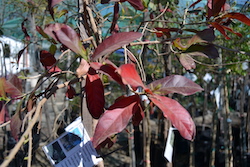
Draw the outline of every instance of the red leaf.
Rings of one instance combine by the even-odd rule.
[[[129,85],[134,89],[132,90],[136,90],[139,87],[141,87],[145,89],[145,87],[140,77],[135,68],[135,65],[133,64],[125,64],[121,66],[120,66],[117,71],[118,71],[118,72],[122,78],[123,83],[127,85]]]
[[[73,99],[75,97],[76,93],[75,88],[74,90],[74,86],[73,88],[70,84],[67,88],[66,95],[66,97],[70,98],[68,99]]]
[[[85,89],[86,95],[86,100],[88,109],[93,118],[97,119],[101,116],[104,111],[104,106],[105,102],[104,97],[104,88],[101,80],[99,76],[93,68],[89,68],[89,70],[87,74]]]
[[[195,125],[190,115],[186,110],[185,108],[184,108],[176,101],[167,97],[156,95],[152,95],[154,96],[149,97],[152,102],[158,107],[162,110],[164,116],[169,119],[172,123],[179,131],[183,138],[187,139],[188,140],[193,140],[193,139],[195,135]]]
[[[132,118],[132,122],[134,126],[139,126],[140,122],[143,120],[144,116],[144,112],[142,108],[141,107],[140,105],[139,108],[134,114]]]
[[[15,140],[18,141],[19,136],[20,132],[20,127],[21,129],[22,122],[19,116],[19,112],[17,112],[13,115],[15,116],[12,116],[10,124],[11,132],[12,135]]]
[[[155,29],[159,32],[156,32],[157,37],[161,37],[163,34],[167,36],[169,39],[171,37],[170,30],[171,29],[165,28],[156,27]]]
[[[124,45],[126,45],[135,40],[141,37],[142,35],[141,33],[137,32],[120,32],[122,33],[118,33],[114,34],[107,38],[100,44],[98,46],[95,50],[92,56],[91,57],[92,60],[96,60],[101,57],[107,54],[109,54],[118,49]]]
[[[230,39],[227,35],[224,29],[221,25],[216,22],[211,22],[210,24],[215,28],[222,34],[226,37],[226,39],[230,40],[228,39]]]
[[[213,16],[217,16],[219,14],[222,9],[222,8],[224,5],[226,1],[227,0],[212,0],[212,10]]]
[[[250,26],[250,20],[247,16],[246,18],[246,15],[239,13],[231,12],[233,13],[229,13],[223,16],[223,18],[227,18],[226,17],[233,19],[236,19],[244,23],[249,26]]]
[[[78,76],[79,77],[85,75],[88,71],[90,67],[89,63],[84,59],[81,59],[81,62],[79,66],[76,71],[76,72]]]
[[[45,50],[41,50],[43,51],[40,51],[40,61],[44,67],[46,67],[54,65],[56,63],[56,59],[55,59],[54,55],[49,52]]]
[[[193,58],[189,55],[187,54],[181,54],[179,58],[180,63],[181,63],[186,70],[189,70],[197,68],[196,67],[196,65]]]
[[[54,23],[56,24],[51,24],[47,25],[45,29],[44,28],[44,32],[50,36],[55,40],[56,40],[60,42],[67,47],[76,53],[82,56],[87,56],[86,55],[85,50],[81,42],[77,33],[72,28],[67,25],[58,23]],[[85,57],[83,58],[87,59]]]
[[[105,112],[99,120],[97,125],[95,131],[93,138],[93,146],[96,147],[101,143],[108,137],[114,134],[121,132],[127,125],[131,118],[133,114],[134,113],[138,112],[139,107],[138,106],[140,99],[141,98],[137,95],[133,95],[133,96],[126,97],[118,100],[111,106]]]
[[[242,34],[234,31],[230,28],[225,26],[222,26],[223,28],[231,32],[240,37],[242,37]]]
[[[184,95],[190,95],[203,90],[199,85],[195,83],[191,80],[183,76],[179,75],[172,75],[155,81],[148,85],[148,87],[152,90],[156,90],[153,92],[161,95],[165,95],[171,93],[176,93]]]
[[[90,64],[93,69],[94,67],[94,69],[99,71],[99,72],[103,73],[108,76],[110,77],[118,83],[123,86],[125,85],[123,83],[121,77],[116,71],[118,69],[115,65],[111,64],[105,64],[94,62]]]

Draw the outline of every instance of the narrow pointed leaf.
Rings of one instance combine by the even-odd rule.
[[[148,85],[148,87],[152,90],[156,89],[155,90],[154,93],[162,95],[165,95],[171,93],[176,93],[184,95],[191,95],[197,92],[199,92],[203,90],[199,85],[195,83],[191,80],[183,76],[179,75],[172,75],[155,81]]]
[[[223,18],[225,18],[228,17],[226,18],[236,19],[240,21],[249,26],[250,26],[250,20],[246,15],[239,13],[231,12],[233,13],[229,13],[223,16]]]
[[[222,35],[224,35],[227,40],[231,39],[229,38],[231,37],[228,37],[224,29],[221,25],[216,22],[211,22],[213,23],[210,23],[213,27],[217,29]]]
[[[190,115],[187,110],[183,107],[176,101],[167,97],[156,95],[152,95],[154,96],[149,97],[152,102],[162,111],[164,116],[169,119],[172,123],[178,130],[183,138],[187,139],[188,140],[193,140],[196,132],[195,131],[195,125]]]
[[[234,30],[228,27],[224,26],[222,26],[223,28],[231,32],[240,37],[242,37],[242,34],[234,31]]]
[[[138,104],[140,100],[139,96],[138,95],[134,95],[132,96],[126,97],[119,100],[114,104],[108,108],[99,120],[97,125],[95,131],[93,138],[93,146],[96,147],[101,143],[108,137],[117,133],[121,132],[127,125],[132,117],[133,113],[137,112],[138,108],[139,110]]]
[[[125,64],[121,66],[117,70],[121,77],[124,84],[129,85],[135,90],[139,87],[145,88],[145,87],[140,77],[135,68],[135,65],[133,64]]]
[[[85,89],[86,95],[86,100],[88,109],[93,118],[97,119],[101,116],[104,111],[104,106],[105,102],[104,97],[104,88],[101,80],[99,76],[93,68],[89,68],[89,70],[87,74]]]
[[[91,58],[92,60],[96,60],[101,57],[107,54],[109,54],[123,46],[128,44],[133,41],[141,37],[142,35],[141,33],[137,32],[120,32],[122,33],[118,33],[114,34],[107,38],[100,44],[98,46],[95,50]]]

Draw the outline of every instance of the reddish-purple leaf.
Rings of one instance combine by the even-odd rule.
[[[67,25],[58,23],[54,23],[56,24],[51,24],[47,25],[45,29],[44,28],[44,32],[53,38],[53,39],[58,41],[76,53],[82,56],[86,56],[85,50],[80,40],[78,34],[75,32],[76,31]]]
[[[56,59],[55,59],[54,55],[49,52],[45,50],[41,50],[43,51],[40,51],[40,61],[44,67],[46,67],[54,65],[56,63]]]
[[[156,95],[154,95],[149,97],[152,102],[162,111],[164,116],[169,119],[172,123],[179,131],[182,137],[188,140],[193,140],[196,132],[195,127],[195,125],[190,115],[187,110],[176,101],[167,97]]]
[[[242,34],[234,31],[234,30],[228,27],[224,26],[222,26],[223,28],[231,32],[240,37],[242,37]]]
[[[186,70],[196,69],[194,68],[196,68],[196,64],[195,64],[194,60],[190,55],[186,54],[185,55],[184,53],[180,55],[179,60],[180,62]]]
[[[224,29],[221,25],[216,22],[211,22],[210,24],[215,28],[222,34],[226,37],[225,38],[229,40],[230,39],[227,35]]]
[[[239,13],[231,12],[233,13],[230,13],[223,15],[223,18],[227,18],[236,19],[240,21],[249,26],[250,26],[250,20],[246,15]]]
[[[132,122],[134,126],[139,126],[140,122],[143,120],[144,116],[144,112],[142,108],[141,107],[140,105],[139,108],[135,113],[134,113],[132,118]]]
[[[66,97],[70,98],[68,99],[73,99],[75,97],[76,93],[75,88],[74,90],[74,86],[73,88],[70,84],[67,88],[66,95]]]
[[[99,120],[97,125],[95,131],[93,138],[93,146],[96,147],[101,143],[108,137],[112,135],[120,132],[126,127],[130,120],[133,114],[134,113],[138,112],[139,108],[139,104],[140,98],[138,95],[132,95],[134,96],[125,97],[116,101],[113,105],[109,107],[101,117]]]
[[[137,32],[122,32],[120,33],[116,33],[107,38],[100,44],[98,46],[95,50],[91,58],[92,60],[96,60],[101,57],[107,54],[109,54],[123,46],[128,44],[133,41],[141,37],[142,35],[141,33]]]
[[[20,133],[22,122],[19,116],[19,112],[17,112],[12,116],[10,124],[11,133],[13,137],[17,142],[20,134]]]
[[[217,16],[220,12],[222,9],[222,8],[225,4],[226,0],[212,0],[212,10],[213,16]]]
[[[155,81],[149,84],[148,87],[149,88],[155,93],[157,94],[164,95],[171,93],[176,93],[184,95],[191,95],[197,92],[199,92],[203,90],[199,85],[195,83],[191,80],[183,76],[179,75],[172,75]]]
[[[171,29],[165,28],[156,27],[155,29],[157,30],[156,35],[158,38],[164,36],[162,35],[166,35],[169,39],[171,37],[170,30]]]
[[[22,55],[26,49],[29,45],[26,46],[21,50],[18,52],[17,57],[17,64],[19,64],[20,59]]]
[[[93,63],[90,63],[90,66],[96,70],[97,70],[102,73],[103,73],[108,76],[112,79],[114,80],[121,85],[124,86],[123,82],[122,81],[121,77],[117,72],[116,70],[119,69],[113,64],[104,64],[95,62],[91,62]]]
[[[76,71],[76,72],[78,76],[79,77],[85,75],[89,70],[90,66],[88,62],[84,59],[81,59],[81,62],[79,66]]]
[[[117,70],[121,77],[124,84],[126,85],[130,85],[133,89],[134,90],[135,90],[139,87],[141,87],[145,89],[145,87],[140,77],[135,68],[135,65],[133,64],[125,64],[121,66]]]
[[[86,95],[86,100],[88,109],[93,118],[97,119],[101,116],[104,111],[105,100],[104,97],[104,88],[101,80],[99,76],[93,68],[89,68],[89,70],[87,74],[85,89]]]

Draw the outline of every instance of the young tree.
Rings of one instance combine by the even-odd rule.
[[[131,121],[135,127],[143,124],[144,131],[145,153],[143,158],[144,166],[150,167],[150,144],[151,140],[150,123],[150,115],[158,107],[162,116],[168,119],[174,127],[178,129],[182,137],[190,141],[194,140],[196,131],[195,125],[188,111],[176,100],[171,98],[174,93],[180,94],[185,96],[194,94],[203,90],[200,86],[189,79],[172,70],[182,71],[180,64],[187,70],[195,69],[197,61],[203,57],[212,58],[220,57],[217,48],[221,46],[213,44],[218,30],[226,39],[230,39],[226,31],[231,32],[236,35],[242,36],[229,27],[232,21],[238,20],[249,26],[250,19],[243,14],[230,11],[229,5],[223,0],[207,0],[206,9],[193,9],[201,1],[199,0],[189,6],[182,13],[175,12],[178,3],[174,1],[153,2],[136,0],[108,1],[101,1],[102,4],[111,4],[113,9],[111,21],[108,12],[104,17],[97,9],[100,4],[93,1],[79,0],[78,26],[76,30],[67,24],[67,18],[60,20],[60,16],[68,12],[60,13],[60,5],[65,2],[61,0],[48,0],[47,9],[53,20],[49,24],[36,26],[37,32],[46,40],[51,43],[49,50],[41,49],[40,54],[40,61],[45,70],[39,77],[37,85],[30,93],[22,94],[16,87],[16,82],[2,78],[0,82],[0,94],[3,102],[0,117],[1,124],[5,122],[7,114],[6,104],[18,99],[21,101],[10,121],[11,132],[17,143],[1,166],[7,166],[21,148],[24,142],[28,139],[29,145],[27,152],[28,161],[26,165],[31,166],[32,144],[32,130],[37,128],[39,133],[41,126],[40,116],[45,103],[62,88],[66,88],[66,95],[68,99],[76,98],[81,105],[81,111],[83,118],[83,122],[87,121],[84,104],[93,118],[98,119],[93,136],[92,142],[94,147],[98,148],[106,146],[110,147],[114,142],[114,135],[124,130]],[[105,105],[105,85],[112,80],[119,83],[122,94],[113,101],[111,105]],[[113,63],[112,53],[123,47],[124,64],[118,66]],[[163,62],[158,66],[154,64],[156,70],[150,75],[147,65],[156,59]],[[102,36],[102,25],[107,21],[111,22],[107,35]],[[132,26],[121,27],[122,19],[127,17]],[[52,81],[40,92],[38,91],[48,79]],[[142,20],[140,25],[135,25],[139,16]],[[70,60],[65,67],[63,60]],[[57,52],[61,52],[59,58],[55,57]],[[37,4],[33,0],[27,3]],[[201,20],[193,22],[196,17]],[[69,55],[69,50],[75,54]],[[24,25],[23,30],[27,38]],[[71,55],[71,59],[64,59]],[[128,15],[132,13],[137,15]],[[197,13],[201,15],[192,15]],[[80,101],[77,96],[81,97]]]

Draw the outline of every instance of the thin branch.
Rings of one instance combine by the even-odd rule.
[[[167,2],[167,3],[163,11],[164,12],[161,12],[158,16],[151,20],[151,21],[155,21],[159,18],[167,11],[169,4],[169,2]]]
[[[0,129],[1,128],[8,125],[8,123],[9,125],[11,121],[8,121],[0,125]]]
[[[210,67],[212,67],[225,66],[239,64],[246,62],[250,62],[249,60],[236,62],[229,63],[219,64],[209,64],[203,63],[199,61],[194,59],[195,62],[201,65],[207,66]]]

